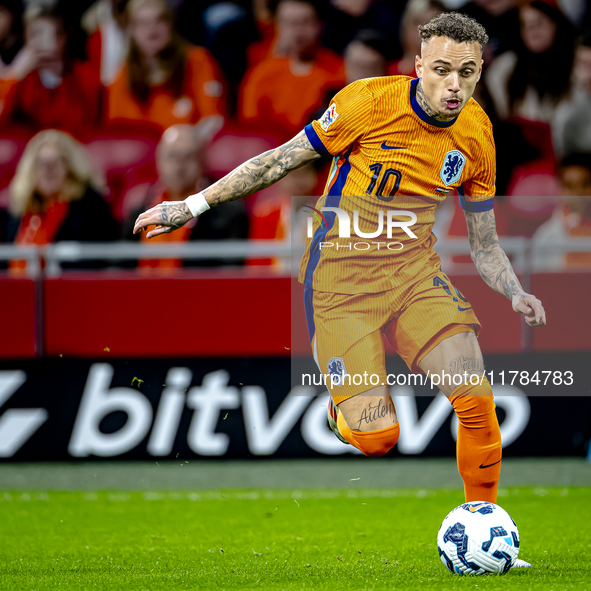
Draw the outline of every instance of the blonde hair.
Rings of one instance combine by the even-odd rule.
[[[127,11],[130,16],[145,6],[152,5],[156,5],[161,8],[164,13],[170,12],[170,9],[166,1],[167,0],[130,0],[127,6]]]
[[[10,185],[11,211],[16,216],[21,216],[28,211],[38,211],[43,209],[43,197],[36,191],[34,169],[35,160],[40,150],[48,144],[54,145],[62,158],[67,171],[67,176],[60,194],[60,201],[72,201],[81,198],[87,187],[91,186],[100,192],[104,192],[105,186],[103,175],[92,163],[85,149],[80,143],[67,133],[55,130],[46,130],[37,134],[29,141],[17,166],[16,173]]]

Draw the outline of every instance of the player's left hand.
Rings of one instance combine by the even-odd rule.
[[[139,215],[135,223],[133,233],[136,234],[151,225],[156,225],[157,227],[147,233],[147,238],[151,238],[160,234],[169,233],[181,227],[194,217],[184,201],[165,202],[154,207]]]
[[[521,294],[516,294],[513,298],[512,302],[513,310],[518,313],[524,314],[526,323],[531,327],[542,326],[546,326],[546,314],[541,302],[533,295],[522,292]]]

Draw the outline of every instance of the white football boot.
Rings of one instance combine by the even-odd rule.
[[[339,440],[345,444],[349,444],[339,432],[337,422],[340,412],[337,405],[335,405],[331,395],[329,399],[327,411],[327,417],[329,426],[335,435]]]

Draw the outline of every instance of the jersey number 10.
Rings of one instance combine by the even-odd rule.
[[[391,201],[398,190],[401,182],[402,174],[398,169],[387,168],[384,173],[379,184],[375,195],[381,200],[387,202]],[[373,173],[371,181],[366,191],[369,196],[372,193],[378,180],[383,167],[383,163],[374,163],[368,167]],[[383,194],[387,183],[391,176],[395,176],[395,182],[393,187],[387,195]]]

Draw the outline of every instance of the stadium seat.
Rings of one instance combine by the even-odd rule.
[[[279,135],[274,135],[261,132],[256,126],[228,124],[217,133],[207,151],[206,158],[206,164],[208,172],[213,180],[217,180],[245,161],[261,153],[276,147],[283,142],[283,137]]]
[[[546,159],[540,159],[519,166],[514,169],[508,188],[508,194],[507,205],[510,213],[507,231],[507,235],[531,237],[537,228],[551,217],[553,211],[559,199],[558,194],[558,186],[554,171],[555,163]]]
[[[246,124],[238,125],[229,123],[216,134],[206,152],[205,159],[207,173],[212,182],[217,181],[235,168],[249,159],[268,150],[275,148],[283,143],[283,136],[269,134],[261,131],[254,126]],[[281,192],[281,187],[276,184],[260,192],[254,194],[245,199],[245,205],[250,217],[253,215],[253,207],[260,195],[264,195],[265,199],[279,196]]]
[[[124,126],[110,127],[102,131],[87,142],[85,146],[91,157],[102,170],[106,178],[107,184],[110,190],[110,200],[113,214],[120,219],[121,213],[121,199],[126,188],[133,184],[128,177],[133,175],[135,171],[141,171],[138,176],[146,178],[155,178],[155,153],[160,134],[157,130],[143,126],[131,126]]]

